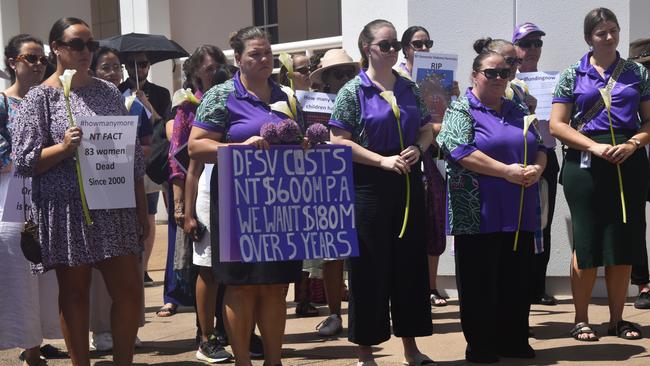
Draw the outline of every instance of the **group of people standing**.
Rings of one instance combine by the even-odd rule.
[[[177,261],[172,253],[191,243],[195,286],[192,300],[197,312],[197,359],[212,363],[234,359],[237,365],[251,365],[251,355],[263,355],[266,365],[280,365],[286,317],[286,284],[300,280],[303,264],[299,261],[258,263],[220,262],[219,249],[218,155],[223,147],[241,145],[267,150],[271,143],[259,135],[263,124],[293,119],[304,132],[308,124],[290,88],[322,91],[337,95],[328,124],[331,143],[349,146],[352,152],[359,256],[348,259],[349,299],[348,339],[358,346],[358,366],[376,366],[372,348],[394,335],[402,339],[405,365],[431,365],[435,362],[418,348],[415,338],[432,335],[431,306],[447,305],[436,284],[438,257],[444,252],[447,235],[453,236],[461,325],[467,343],[465,358],[474,363],[495,363],[501,357],[534,358],[528,321],[531,303],[555,304],[544,286],[558,173],[571,211],[573,229],[571,282],[576,313],[572,337],[581,342],[599,339],[589,324],[587,310],[598,267],[605,267],[610,309],[608,334],[625,339],[640,339],[641,329],[621,316],[632,266],[636,264],[634,283],[640,286],[639,308],[649,296],[645,242],[645,206],[650,180],[647,154],[642,147],[650,143],[650,76],[642,63],[622,59],[617,50],[620,28],[615,14],[601,7],[585,15],[584,38],[591,50],[561,74],[554,96],[550,122],[533,119],[537,102],[515,73],[537,70],[545,33],[532,22],[517,26],[511,40],[485,38],[475,41],[470,87],[462,94],[454,82],[450,98],[441,101],[426,95],[411,78],[414,51],[427,51],[434,45],[425,27],[409,27],[399,40],[394,24],[380,18],[365,25],[357,40],[362,62],[354,63],[344,50],[330,50],[317,60],[295,57],[276,83],[272,76],[274,59],[267,33],[255,26],[241,29],[229,38],[238,68],[229,65],[222,51],[215,46],[201,45],[184,64],[186,93],[171,103],[169,93],[150,84],[134,85],[131,78],[122,85],[121,65],[144,81],[149,64],[145,54],[133,56],[126,63],[115,50],[100,48],[84,20],[60,18],[49,33],[51,52],[48,62],[41,41],[25,34],[14,37],[4,51],[13,84],[0,99],[2,172],[0,185],[4,190],[12,173],[32,178],[32,214],[38,225],[42,262],[31,266],[20,253],[20,225],[1,223],[2,261],[11,279],[0,291],[0,302],[8,300],[30,306],[2,306],[22,314],[1,313],[0,324],[19,323],[20,333],[0,326],[0,348],[22,347],[26,365],[43,365],[40,347],[43,337],[56,337],[55,312],[48,299],[58,294],[60,326],[73,365],[89,365],[88,329],[92,325],[94,343],[108,333],[116,365],[131,365],[138,326],[143,326],[143,245],[153,228],[151,217],[157,203],[147,198],[144,179],[145,158],[157,133],[170,141],[167,206],[171,221],[164,305],[158,316],[172,316],[181,301],[172,297]],[[136,208],[90,211],[92,225],[86,224],[75,172],[75,154],[84,132],[69,121],[66,101],[69,96],[73,118],[88,115],[133,115],[139,117],[134,169]],[[342,331],[341,308],[342,259],[330,257],[321,263],[330,315],[319,325],[319,335],[330,336]],[[68,97],[58,79],[67,68],[76,70]],[[561,174],[551,134],[566,146]],[[188,167],[181,167],[173,155],[186,145],[190,159]],[[104,282],[91,285],[93,268],[101,272]],[[446,160],[446,173],[436,170],[436,160]],[[311,313],[308,301],[295,311]],[[648,63],[650,56],[639,52],[637,60]],[[407,61],[396,66],[401,49]],[[133,93],[137,100],[125,103],[125,96]],[[56,65],[46,78],[45,65]],[[288,108],[270,108],[285,102]]]

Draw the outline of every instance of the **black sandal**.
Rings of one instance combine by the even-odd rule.
[[[319,315],[319,310],[310,303],[307,301],[303,302],[299,302],[296,306],[296,310],[295,310],[297,317],[314,317]]]
[[[596,332],[592,330],[588,323],[584,322],[579,322],[581,323],[576,324],[574,328],[570,331],[570,335],[575,339],[579,341],[589,342],[598,341],[599,339],[596,334]],[[583,334],[592,334],[595,336],[593,337],[582,338],[579,336]]]
[[[439,293],[437,289],[434,289],[430,291],[431,296],[430,294],[431,305],[437,307],[443,307],[448,305],[446,300],[447,298],[443,296]],[[442,303],[438,302],[440,301],[444,301]]]
[[[629,340],[636,340],[642,338],[642,333],[639,327],[635,324],[624,320],[619,320],[614,328],[609,328],[607,332],[609,336],[616,336],[622,339]],[[638,333],[636,335],[627,335],[632,332]]]

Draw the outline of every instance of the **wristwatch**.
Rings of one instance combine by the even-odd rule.
[[[640,146],[641,148],[641,141],[639,139],[632,137],[627,141],[629,142],[631,141],[634,145],[637,150]]]
[[[420,155],[423,155],[424,151],[424,150],[421,144],[416,144],[412,145],[415,146],[419,151]]]

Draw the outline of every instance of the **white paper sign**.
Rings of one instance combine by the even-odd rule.
[[[77,123],[83,131],[83,139],[78,149],[82,178],[89,209],[106,209],[129,208],[135,207],[134,175],[134,166],[135,144],[137,125],[137,116],[87,116],[77,118]]]
[[[296,90],[295,93],[298,100],[304,112],[311,112],[324,113],[331,114],[333,109],[334,102],[337,94],[333,94],[318,92],[312,92]]]
[[[555,147],[556,143],[555,138],[550,134],[549,123],[552,105],[552,100],[555,87],[559,79],[559,74],[556,70],[551,72],[534,72],[518,73],[517,78],[523,81],[527,84],[529,90],[529,94],[537,99],[537,105],[535,109],[535,113],[539,121],[539,130],[544,141],[544,145],[550,148]]]
[[[424,52],[415,52],[412,71],[412,79],[419,85],[422,99],[432,117],[433,123],[440,123],[449,103],[452,101],[452,90],[458,65],[458,56],[453,54],[443,54]]]
[[[24,222],[25,218],[23,212],[24,206],[23,201],[27,207],[28,216],[29,218],[32,203],[31,198],[31,178],[29,177],[24,178],[24,188],[23,185],[23,177],[17,176],[13,170],[11,174],[2,175],[4,177],[9,177],[8,186],[5,197],[2,218],[2,222]],[[23,190],[25,194],[23,198]]]

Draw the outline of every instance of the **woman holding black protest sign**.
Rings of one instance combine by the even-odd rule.
[[[351,146],[354,164],[355,210],[360,256],[350,259],[349,341],[358,344],[359,365],[376,365],[371,347],[390,339],[391,318],[395,336],[402,338],[405,361],[409,365],[434,363],[418,350],[414,337],[432,335],[427,264],[424,234],[425,217],[422,178],[418,166],[422,154],[430,145],[433,135],[430,122],[431,118],[420,97],[418,87],[409,79],[401,76],[392,69],[401,48],[394,26],[390,22],[378,19],[367,24],[360,34],[358,44],[362,59],[362,71],[338,92],[330,122],[332,143]]]
[[[230,40],[240,71],[230,80],[209,90],[204,96],[190,134],[189,145],[190,157],[204,163],[216,163],[220,148],[230,145],[245,145],[266,150],[270,144],[260,136],[260,129],[266,122],[277,123],[291,117],[284,112],[270,108],[271,104],[289,105],[290,97],[270,78],[273,70],[273,56],[267,34],[258,27],[246,27],[233,34]],[[298,261],[282,262],[252,263],[221,262],[219,252],[219,211],[217,170],[215,166],[211,181],[211,203],[210,216],[213,271],[218,282],[227,285],[224,301],[224,311],[226,327],[237,365],[251,366],[249,351],[251,332],[256,322],[263,338],[265,365],[281,365],[281,349],[286,317],[285,284],[296,281],[299,277],[302,262]],[[296,122],[302,125],[302,116],[297,112]]]
[[[142,278],[139,272],[137,255],[142,249],[142,239],[148,232],[143,182],[144,166],[142,150],[136,140],[134,165],[136,208],[87,211],[80,188],[74,156],[81,142],[82,130],[71,122],[81,116],[118,116],[127,114],[118,89],[108,82],[90,77],[89,70],[93,53],[98,47],[87,24],[82,20],[70,17],[57,20],[50,31],[50,47],[57,64],[56,72],[41,85],[30,90],[23,101],[16,120],[13,141],[16,169],[19,174],[33,177],[32,189],[33,212],[38,224],[43,270],[56,270],[59,287],[59,299],[61,326],[73,365],[89,365],[88,343],[89,289],[91,267],[95,266],[101,271],[112,298],[112,332],[114,336],[113,359],[115,365],[131,365],[133,357],[133,349],[142,303]]]

